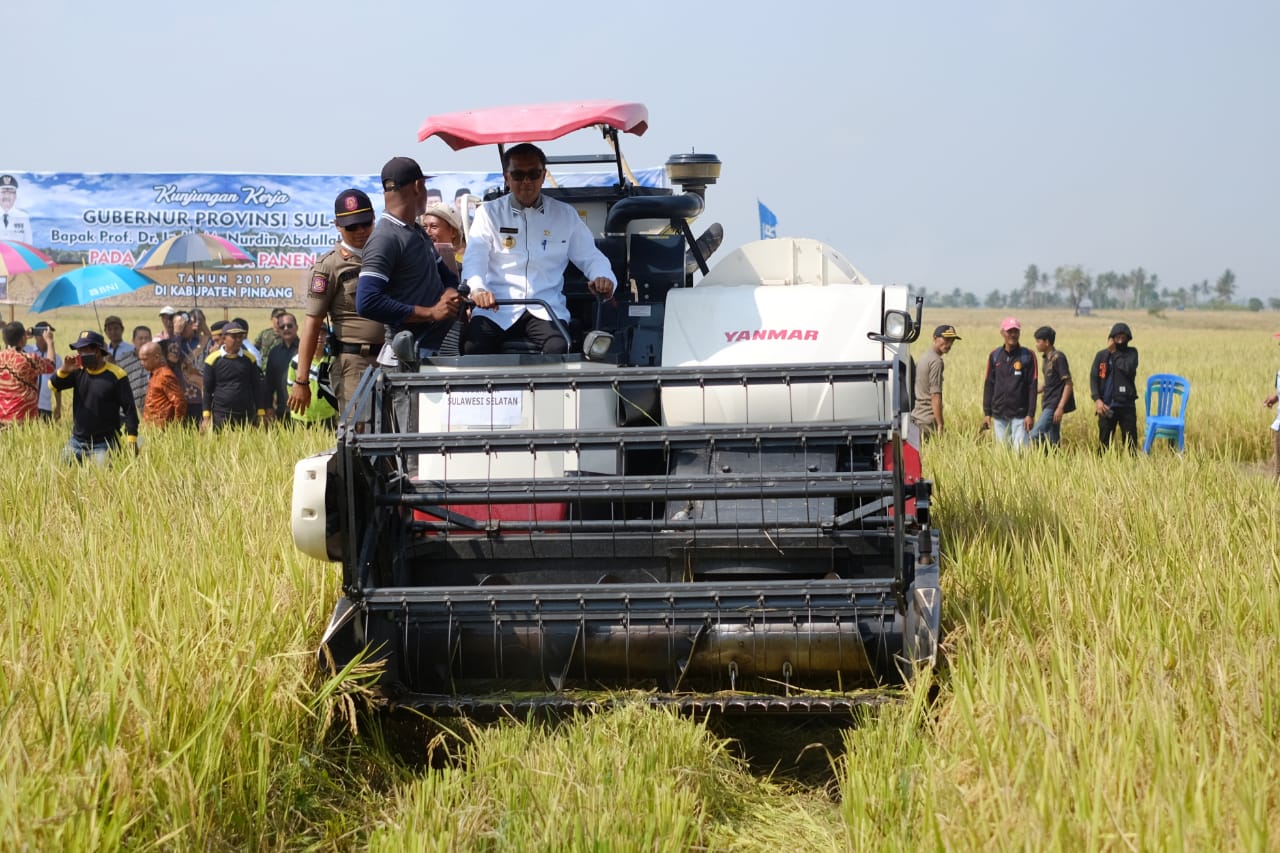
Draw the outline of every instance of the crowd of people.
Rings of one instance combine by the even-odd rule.
[[[996,442],[1020,449],[1030,446],[1055,447],[1060,444],[1063,416],[1076,410],[1076,392],[1067,355],[1056,348],[1056,330],[1044,325],[1033,332],[1037,355],[1021,343],[1021,323],[1014,317],[1007,317],[999,324],[1002,343],[987,355],[983,386],[981,431],[992,429]],[[1128,449],[1137,447],[1138,350],[1131,345],[1132,331],[1123,321],[1111,327],[1106,348],[1097,352],[1089,370],[1089,390],[1097,418],[1100,447],[1108,447],[1117,431]],[[931,345],[916,363],[914,386],[915,403],[910,420],[924,438],[940,433],[944,429],[943,386],[944,357],[961,338],[952,324],[936,326]]]
[[[207,432],[230,426],[314,423],[332,426],[338,409],[327,385],[328,358],[323,330],[318,337],[322,349],[306,373],[297,374],[298,326],[295,315],[282,307],[272,312],[271,325],[249,343],[247,322],[239,318],[209,324],[202,310],[181,311],[166,305],[159,313],[159,332],[146,325],[135,326],[129,341],[123,340],[124,324],[118,316],[106,316],[102,332],[84,329],[69,346],[74,353],[63,358],[57,354],[56,330],[45,321],[28,328],[18,321],[3,325],[3,349],[0,353],[0,427],[37,419],[59,419],[62,415],[62,393],[71,392],[71,436],[63,455],[70,459],[106,459],[106,454],[125,445],[136,449],[140,423],[158,429],[184,424]],[[300,374],[316,392],[313,399],[291,411],[288,391]]]
[[[1003,344],[988,354],[984,379],[981,431],[993,428],[996,441],[1019,449],[1029,446],[1055,447],[1060,444],[1062,417],[1076,409],[1075,389],[1067,356],[1056,348],[1056,332],[1050,325],[1037,328],[1033,334],[1040,361],[1020,342],[1021,324],[1015,317],[1006,317],[999,326]],[[1138,446],[1138,349],[1132,346],[1133,334],[1127,323],[1117,321],[1108,332],[1107,345],[1096,353],[1089,369],[1089,391],[1097,421],[1099,449],[1106,450],[1118,434],[1124,447],[1131,450]],[[945,324],[935,327],[932,342],[915,364],[914,406],[909,419],[923,438],[938,434],[944,429],[943,388],[944,356],[951,351],[953,343],[961,339],[954,325]],[[1280,481],[1280,414],[1270,425],[1274,447],[1273,472]],[[1276,373],[1274,390],[1263,399],[1262,404],[1269,409],[1280,403],[1280,371]]]
[[[386,208],[379,218],[368,195],[352,187],[335,199],[334,222],[339,238],[311,269],[303,327],[286,308],[273,311],[270,325],[250,344],[248,324],[242,317],[210,324],[201,310],[180,311],[168,305],[159,312],[160,330],[138,325],[127,342],[120,317],[107,316],[102,331],[80,331],[66,360],[57,356],[52,326],[11,323],[3,329],[5,348],[0,355],[0,425],[61,415],[61,391],[72,392],[72,436],[65,449],[68,459],[102,458],[125,443],[136,450],[139,423],[160,429],[187,423],[207,432],[281,422],[331,425],[352,398],[360,378],[372,364],[395,365],[389,343],[397,333],[410,332],[422,357],[453,347],[454,352],[494,352],[511,339],[521,339],[544,353],[565,353],[566,344],[551,315],[568,319],[562,290],[565,267],[571,261],[588,273],[590,290],[607,298],[617,285],[609,264],[574,208],[541,193],[548,160],[537,146],[521,143],[503,152],[503,172],[511,193],[502,201],[480,208],[470,230],[464,226],[465,209],[429,197],[420,165],[409,157],[392,157],[380,173]],[[464,304],[459,284],[466,280],[473,300],[465,342],[458,320]]]

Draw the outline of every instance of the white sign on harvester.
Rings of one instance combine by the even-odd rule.
[[[494,392],[461,392],[447,394],[447,422],[450,426],[473,427],[502,427],[520,426],[522,418],[522,395],[520,391]]]

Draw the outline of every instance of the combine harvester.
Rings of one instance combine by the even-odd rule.
[[[554,139],[579,128],[600,127],[612,154],[550,158],[550,163],[611,161],[617,168],[616,186],[543,190],[579,208],[622,283],[611,302],[598,302],[573,267],[566,274],[571,355],[508,354],[416,360],[412,345],[400,348],[402,371],[366,374],[356,404],[343,414],[335,451],[300,461],[295,471],[292,525],[296,543],[306,554],[342,563],[343,592],[323,638],[322,663],[339,669],[358,659],[381,663],[379,693],[394,708],[480,717],[609,704],[623,697],[724,713],[847,713],[936,660],[941,602],[936,533],[929,526],[930,483],[921,479],[918,444],[908,440],[911,341],[919,335],[920,304],[912,317],[906,287],[870,284],[839,252],[811,239],[778,239],[746,244],[708,270],[704,255],[718,243],[718,224],[697,240],[690,228],[721,165],[712,154],[678,154],[666,163],[676,191],[635,186],[619,151],[619,133],[644,133],[648,114],[640,103],[594,102],[471,112],[428,119],[419,137],[441,136],[451,147]],[[370,406],[372,422],[357,430],[358,404]]]

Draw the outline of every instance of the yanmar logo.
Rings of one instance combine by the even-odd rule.
[[[725,331],[726,343],[732,343],[746,341],[763,340],[794,341],[798,340],[807,341],[818,341],[820,331],[813,329],[748,329],[747,330]]]

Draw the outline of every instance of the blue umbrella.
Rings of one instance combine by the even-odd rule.
[[[157,284],[150,277],[127,266],[110,264],[106,265],[93,265],[73,269],[55,278],[38,294],[31,307],[33,314],[57,308],[87,304],[102,299],[134,291],[143,287]]]

